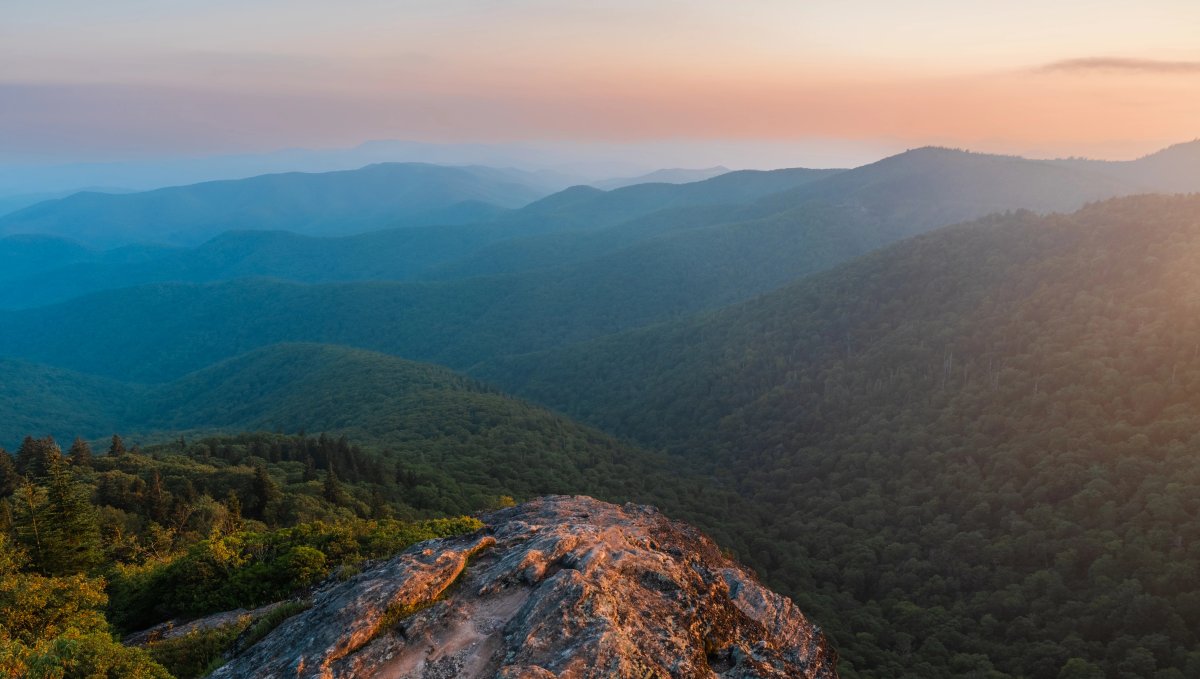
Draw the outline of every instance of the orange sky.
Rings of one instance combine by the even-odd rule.
[[[0,153],[229,151],[350,144],[373,138],[492,141],[535,140],[835,140],[893,148],[933,143],[1018,154],[1130,157],[1200,135],[1200,2],[1180,0],[957,1],[807,0],[676,1],[442,0],[323,2],[316,0],[181,0],[167,4],[156,0],[5,0],[0,15]]]

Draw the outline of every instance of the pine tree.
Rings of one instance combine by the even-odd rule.
[[[110,447],[108,453],[109,456],[115,457],[123,455],[126,451],[123,440],[119,435],[114,433],[112,437]]]
[[[255,475],[252,485],[253,504],[250,508],[253,515],[260,519],[267,520],[271,507],[282,496],[278,487],[270,476],[265,466],[260,465],[255,468]]]
[[[0,498],[6,497],[12,494],[20,484],[20,477],[12,457],[6,450],[0,447]]]
[[[374,490],[371,495],[370,504],[370,518],[375,519],[385,519],[392,518],[393,513],[391,508],[387,503],[383,496],[378,490]]]
[[[335,471],[334,465],[330,461],[324,483],[323,492],[323,497],[330,503],[339,505],[343,503],[345,498],[343,489]]]
[[[224,532],[228,534],[241,530],[243,524],[242,515],[242,504],[238,496],[235,491],[230,490],[227,495],[223,503],[226,510],[226,516]]]
[[[88,469],[92,468],[93,462],[93,454],[90,445],[80,437],[76,437],[69,450],[69,455],[71,463],[75,468]]]
[[[305,468],[303,474],[303,482],[309,482],[318,479],[314,458],[310,455],[306,458]]]
[[[45,550],[46,510],[46,491],[27,478],[23,478],[15,492],[11,503],[12,511],[11,525],[12,534],[24,549],[31,559],[39,562],[42,558]]]
[[[100,563],[103,558],[99,529],[95,509],[90,501],[88,488],[76,480],[62,458],[54,458],[48,470],[48,482],[46,492],[45,528],[43,532],[43,553],[39,568],[48,575],[65,575],[88,572]]]
[[[167,512],[169,504],[169,497],[163,486],[160,473],[155,470],[143,496],[143,509],[147,517],[160,524],[164,523],[167,517]]]
[[[53,460],[61,457],[61,451],[52,437],[48,436],[42,439],[36,439],[27,435],[17,453],[16,466],[19,473],[34,479],[40,479],[46,476]]]

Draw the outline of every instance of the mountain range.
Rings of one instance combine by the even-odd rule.
[[[550,192],[535,174],[479,167],[448,167],[411,163],[385,163],[351,171],[268,175],[240,180],[227,180],[127,194],[85,192],[27,207],[0,218],[0,235],[33,234],[65,237],[96,248],[137,243],[196,244],[226,231],[250,228],[268,230],[283,228],[304,234],[349,234],[395,225],[426,225],[470,221],[527,203]]]
[[[424,499],[410,506],[466,512],[501,498],[569,491],[656,504],[708,531],[821,624],[847,677],[988,677],[1183,676],[1200,669],[1200,582],[1192,565],[1200,560],[1200,467],[1191,451],[1200,440],[1200,273],[1200,195],[1148,195],[1200,190],[1200,142],[1125,163],[1024,159],[924,147],[851,170],[734,171],[687,184],[647,183],[607,190],[581,185],[546,194],[506,171],[402,165],[326,175],[285,175],[118,196],[66,198],[0,218],[8,237],[0,240],[0,412],[6,414],[0,440],[13,447],[27,434],[98,439],[118,430],[147,441],[237,431],[320,431],[347,437],[419,474],[392,490]],[[446,189],[395,191],[398,173],[416,173]],[[83,244],[54,234],[52,223],[97,236]],[[127,245],[101,242],[118,221]]]

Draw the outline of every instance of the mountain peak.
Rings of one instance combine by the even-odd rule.
[[[764,588],[750,574],[721,555],[715,543],[689,526],[667,519],[653,508],[635,505],[616,506],[585,497],[550,496],[484,516],[485,528],[473,535],[423,542],[394,558],[369,567],[344,582],[332,581],[314,595],[311,608],[283,623],[259,643],[215,672],[212,677],[493,677],[539,679],[561,676],[692,676],[835,679],[835,657],[822,636],[789,599]]]

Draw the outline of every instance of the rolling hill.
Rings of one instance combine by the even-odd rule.
[[[809,211],[826,213],[835,208],[845,214],[846,237],[872,242],[874,247],[935,228],[1000,212],[1027,208],[1039,212],[1073,211],[1092,201],[1144,192],[1172,190],[1179,182],[1141,169],[1116,178],[1103,169],[1121,165],[1100,163],[1083,167],[1063,166],[1058,163],[924,147],[851,170],[809,176],[809,181],[746,201],[663,209],[599,229],[531,235],[490,244],[459,260],[441,264],[428,275],[432,278],[460,278],[474,275],[508,273],[563,265],[609,254],[665,233],[676,233],[681,241],[689,238],[683,233],[691,229],[700,241],[712,234],[710,227],[768,220],[782,221]],[[542,202],[562,199],[558,193]],[[730,174],[716,180],[732,179]]]
[[[20,265],[8,276],[0,271],[0,308],[26,308],[55,303],[92,292],[154,282],[210,282],[245,277],[269,277],[304,282],[441,279],[466,277],[544,267],[544,262],[524,250],[525,239],[539,234],[564,245],[558,264],[582,261],[668,229],[715,222],[718,216],[736,215],[739,203],[831,174],[827,171],[785,170],[768,172],[740,172],[692,185],[652,184],[606,192],[577,186],[518,210],[475,215],[470,224],[391,228],[338,237],[317,237],[289,232],[256,230],[226,232],[193,248],[160,248],[156,255],[129,267],[128,247],[98,253],[75,245],[83,253],[72,257],[50,253],[40,259],[21,253]],[[497,265],[495,256],[473,257],[492,244],[514,242],[516,260]],[[596,230],[614,220],[613,214],[633,218],[621,226],[621,241]],[[0,240],[0,259],[5,255],[5,243],[12,238]],[[731,201],[719,209],[714,201]]]
[[[458,215],[474,224],[389,229],[341,237],[315,237],[292,233],[228,232],[196,247],[150,251],[133,266],[124,250],[69,256],[25,257],[0,286],[0,308],[26,308],[55,303],[95,291],[156,282],[210,282],[245,277],[267,277],[304,282],[375,280],[449,280],[577,265],[633,248],[651,239],[668,235],[683,251],[711,249],[729,238],[716,235],[717,227],[748,233],[743,223],[806,221],[803,213],[842,210],[846,223],[840,239],[857,241],[871,248],[933,228],[1005,210],[1069,211],[1093,200],[1154,188],[1179,186],[1179,173],[1158,171],[1150,158],[1128,168],[1122,163],[1066,164],[929,148],[913,151],[850,171],[796,170],[732,172],[690,184],[643,184],[606,191],[580,185],[552,195],[520,209],[493,214]],[[245,224],[255,229],[301,224],[324,217],[303,214],[304,207],[287,219],[278,214]],[[752,244],[789,256],[797,247],[774,239]],[[796,272],[785,268],[768,277],[773,285],[791,280]],[[742,259],[736,248],[727,256],[735,268]],[[1177,160],[1181,152],[1174,149],[1162,152]],[[725,299],[745,298],[740,289]],[[771,288],[756,286],[751,294]],[[670,258],[662,266],[678,266]]]
[[[647,240],[620,251],[575,265],[516,274],[435,282],[366,282],[307,285],[258,278],[206,284],[155,284],[97,293],[55,305],[0,314],[8,332],[0,337],[0,353],[120,379],[155,381],[170,379],[250,349],[279,342],[304,341],[344,344],[464,369],[486,359],[540,350],[593,338],[741,300],[885,244],[888,239],[841,209],[812,209],[762,220],[710,227]]]
[[[728,546],[746,547],[740,537],[727,531],[717,509],[738,501],[698,474],[682,473],[666,456],[632,446],[446,369],[346,347],[295,343],[269,346],[215,364],[169,383],[146,385],[102,379],[40,365],[10,361],[0,361],[0,443],[14,450],[23,437],[52,435],[62,442],[77,436],[99,441],[118,431],[131,443],[173,441],[182,433],[193,439],[196,435],[250,431],[317,432],[348,439],[408,469],[410,492],[425,498],[418,504],[448,512],[470,512],[488,505],[499,495],[527,498],[549,493],[584,493],[619,501],[653,501],[708,524]]]
[[[356,170],[313,174],[289,173],[204,183],[129,194],[78,193],[65,198],[39,203],[0,218],[0,235],[35,234],[68,238],[93,247],[110,247],[135,243],[197,244],[226,231],[250,229],[267,230],[284,229],[303,234],[351,234],[392,226],[414,226],[466,222],[495,217],[504,208],[517,208],[546,194],[536,176],[516,171],[477,167],[447,167],[419,164],[384,163]]]
[[[696,464],[732,472],[741,496],[773,514],[752,545],[756,565],[795,592],[825,592],[799,601],[822,617],[838,612],[835,634],[844,659],[863,676],[1057,676],[1066,663],[1115,676],[1142,657],[1170,676],[1187,676],[1200,658],[1200,581],[1189,566],[1200,557],[1200,464],[1192,451],[1200,437],[1200,275],[1193,263],[1200,252],[1200,197],[1134,197],[1096,204],[1070,215],[1011,214],[914,238],[750,302],[689,319],[482,367],[474,374],[643,444],[691,454]]]

